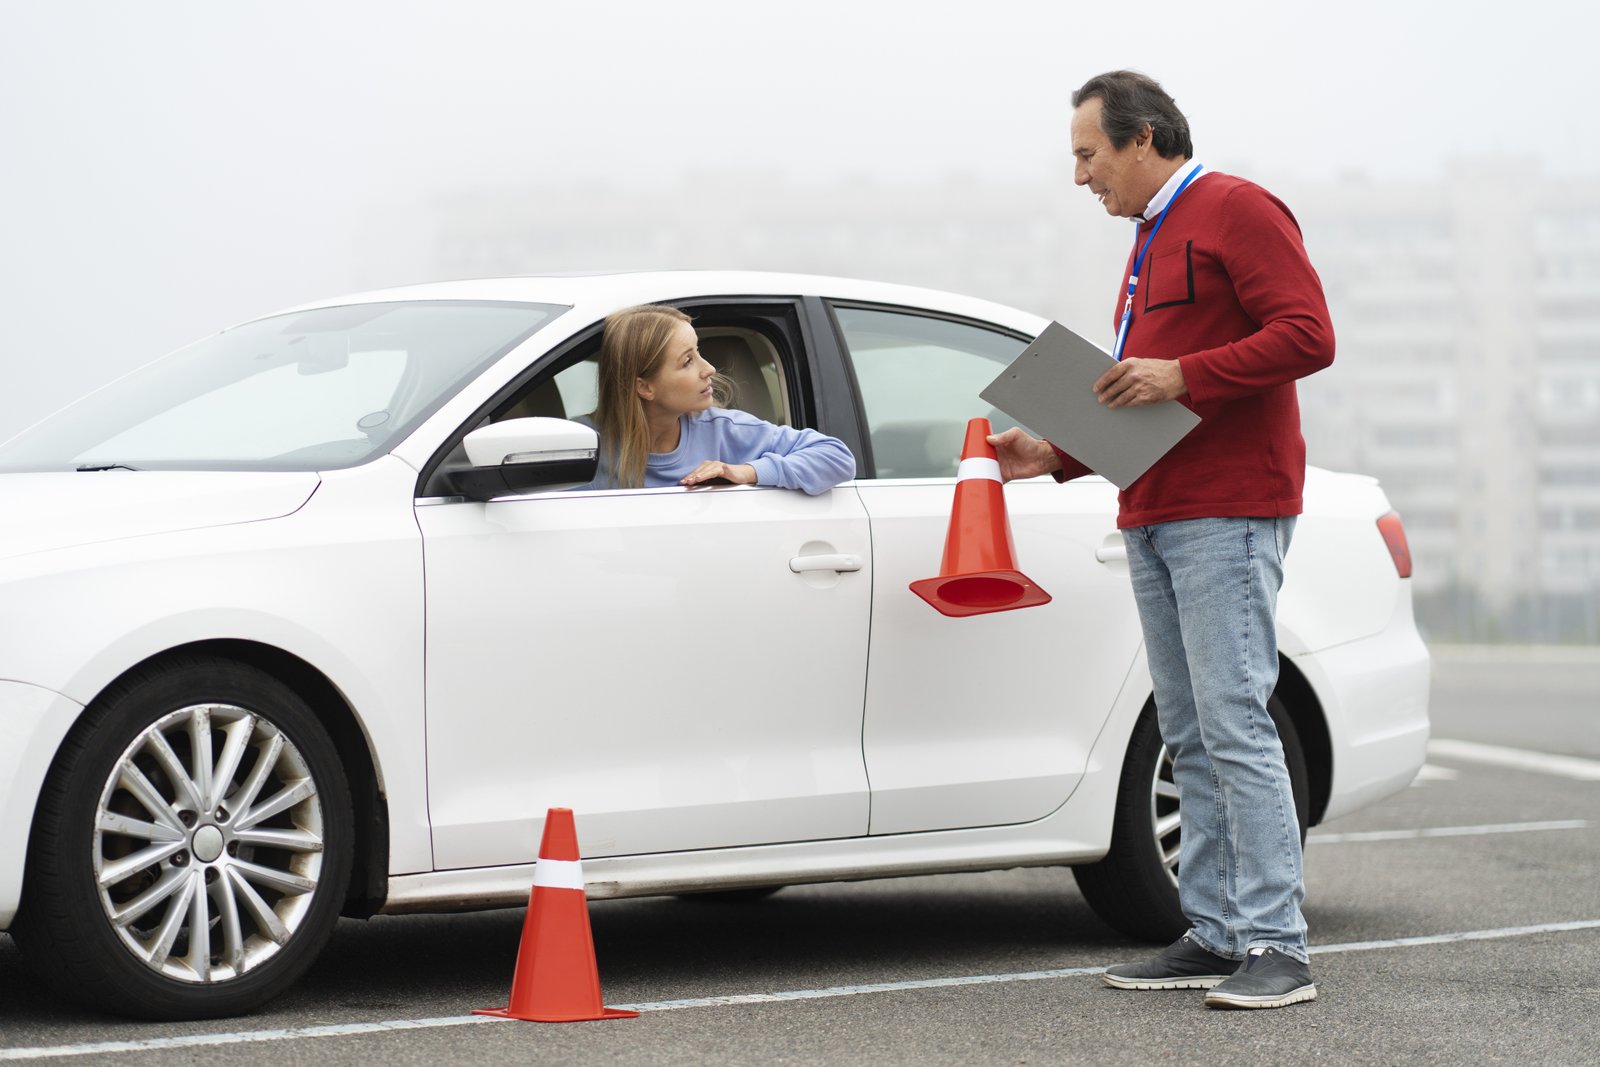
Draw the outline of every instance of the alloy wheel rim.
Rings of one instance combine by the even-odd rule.
[[[1178,884],[1180,844],[1180,819],[1178,790],[1173,777],[1173,762],[1169,749],[1163,745],[1157,758],[1151,781],[1151,823],[1153,844],[1160,862],[1173,886]]]
[[[232,704],[197,704],[171,712],[144,729],[122,753],[102,789],[95,815],[93,872],[103,912],[122,944],[146,967],[182,982],[207,984],[234,979],[267,961],[287,944],[306,917],[319,884],[324,856],[323,807],[316,782],[298,748],[269,720]]]

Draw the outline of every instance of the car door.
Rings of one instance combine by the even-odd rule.
[[[857,483],[871,521],[875,558],[870,670],[863,739],[872,792],[871,834],[1019,823],[1040,818],[1063,804],[1086,771],[1088,754],[1137,656],[1141,638],[1116,522],[1116,488],[1096,477],[1060,485],[1046,477],[1008,484],[1004,493],[1020,569],[1054,597],[1046,606],[964,618],[946,618],[908,590],[910,581],[938,575],[966,420],[987,415],[997,431],[1015,424],[977,395],[1026,344],[1028,339],[995,326],[901,308],[833,303],[832,314],[859,393],[876,474]]]
[[[818,496],[758,487],[551,492],[477,503],[446,498],[419,500],[427,594],[427,677],[429,802],[437,869],[525,863],[536,854],[539,822],[551,805],[576,811],[586,856],[636,854],[863,835],[867,828],[867,785],[860,744],[872,575],[868,522],[860,497],[849,483]],[[742,371],[782,418],[802,417],[809,406],[796,365],[804,356],[791,309],[720,307],[696,308],[696,323],[730,356],[742,337],[755,360]],[[593,408],[592,351],[598,331],[554,357],[490,415],[581,414]]]

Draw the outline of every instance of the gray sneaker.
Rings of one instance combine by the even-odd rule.
[[[1148,990],[1211,989],[1237,970],[1241,963],[1212,953],[1186,935],[1149,960],[1109,967],[1102,976],[1106,984],[1121,989]]]
[[[1205,1000],[1206,1006],[1218,1008],[1277,1008],[1316,999],[1317,993],[1308,965],[1273,948],[1251,949],[1243,966],[1231,977],[1208,991]]]

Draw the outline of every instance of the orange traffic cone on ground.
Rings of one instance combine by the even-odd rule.
[[[551,807],[547,814],[508,1004],[504,1009],[478,1009],[472,1013],[530,1021],[561,1022],[637,1017],[638,1012],[603,1007],[572,809]]]
[[[1017,570],[997,455],[987,438],[991,432],[988,418],[975,418],[968,421],[940,575],[910,583],[910,589],[944,615],[958,617],[1017,609],[1049,603],[1052,597]]]

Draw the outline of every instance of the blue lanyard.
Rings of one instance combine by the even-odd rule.
[[[1204,170],[1203,166],[1197,166],[1183,181],[1157,217],[1154,227],[1138,252],[1128,279],[1127,294],[1112,355],[1119,362],[1122,358],[1131,321],[1135,293],[1144,259],[1167,214],[1185,189]]]

